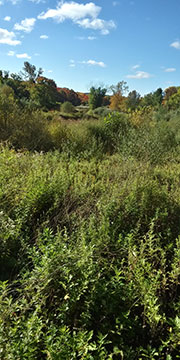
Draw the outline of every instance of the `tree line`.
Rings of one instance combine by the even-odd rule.
[[[146,107],[150,107],[157,108],[162,105],[169,110],[176,110],[180,105],[180,87],[171,86],[163,91],[161,88],[142,96],[135,90],[129,92],[128,84],[124,81],[120,81],[115,85],[111,85],[110,87],[94,86],[90,88],[89,93],[77,92],[72,89],[58,87],[55,81],[44,76],[42,68],[37,69],[35,65],[30,64],[29,62],[24,62],[23,70],[17,74],[13,73],[11,74],[7,71],[0,70],[0,94],[17,101],[18,105],[27,106],[33,109],[41,109],[45,111],[54,110],[58,110],[63,102],[69,102],[75,106],[89,104],[89,107],[93,110],[102,106],[108,106],[112,110],[124,112],[134,111]]]

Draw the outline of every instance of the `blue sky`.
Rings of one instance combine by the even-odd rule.
[[[123,80],[127,81],[130,90],[135,89],[143,95],[160,87],[164,89],[173,85],[180,86],[180,0],[102,0],[76,1],[34,0],[0,0],[0,69],[18,73],[22,68],[25,60],[44,69],[44,76],[54,79],[58,86],[72,88],[77,91],[87,92],[91,85],[111,85]]]

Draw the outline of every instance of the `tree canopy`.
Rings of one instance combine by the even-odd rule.
[[[94,86],[90,88],[89,101],[90,108],[93,109],[97,108],[102,106],[103,101],[103,97],[104,98],[107,91],[107,89],[105,88],[100,88],[102,87],[95,88]]]

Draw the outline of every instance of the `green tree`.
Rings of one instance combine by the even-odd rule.
[[[111,85],[109,89],[110,89],[110,90],[113,94],[114,95],[118,94],[122,96],[126,94],[125,93],[128,91],[128,87],[127,82],[123,81],[118,82],[116,85]]]
[[[164,94],[164,102],[166,103],[172,95],[177,93],[178,89],[178,87],[172,86],[173,87],[169,87],[165,89]]]
[[[163,100],[163,90],[160,88],[159,88],[154,92],[153,97],[154,95],[154,101],[157,105],[161,105]]]
[[[60,96],[57,90],[57,88],[56,84],[53,80],[43,77],[39,77],[36,84],[33,84],[30,88],[31,100],[33,101],[37,108],[41,108],[45,110],[50,110],[56,108],[58,103],[60,102]]]
[[[163,98],[163,90],[160,88],[159,88],[154,92],[152,92],[145,95],[141,102],[141,105],[144,106],[151,106],[156,107],[162,104]]]
[[[128,109],[134,110],[139,106],[140,102],[140,94],[135,90],[134,90],[130,92],[129,93],[126,100],[126,105]]]
[[[43,74],[43,72],[42,68],[40,68],[37,70],[35,65],[33,65],[28,62],[24,62],[24,65],[22,75],[24,79],[34,83],[37,79],[38,78]]]
[[[103,99],[104,99],[107,89],[105,88],[97,87],[99,88],[91,87],[89,97],[89,105],[92,110],[96,108],[101,107],[103,103]]]
[[[167,107],[170,109],[176,110],[176,109],[180,108],[180,88],[178,88],[177,92],[170,96],[168,100],[166,102]]]
[[[18,111],[15,99],[14,98],[14,93],[13,89],[9,86],[8,85],[4,85],[0,87],[0,139],[3,140],[7,140],[12,133],[14,126],[14,119],[17,112]]]
[[[21,81],[23,80],[18,80],[18,78],[14,79],[12,78],[8,78],[6,82],[6,86],[7,85],[13,89],[15,98],[21,103],[24,99],[28,100],[30,96],[30,94],[28,90],[26,84],[27,86],[26,82]]]

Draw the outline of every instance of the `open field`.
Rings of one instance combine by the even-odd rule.
[[[179,235],[180,231],[180,150],[179,141],[180,121],[178,113],[172,113],[169,122],[158,118],[158,113],[154,113],[150,120],[136,126],[127,115],[112,113],[104,119],[61,122],[56,116],[50,122],[40,113],[38,126],[42,126],[43,132],[39,130],[31,134],[31,123],[26,120],[22,129],[16,126],[8,140],[9,145],[2,144],[0,156],[0,224],[0,266],[1,286],[0,329],[0,355],[2,359],[137,359],[178,359],[180,348],[180,305],[179,301],[180,253]],[[35,120],[31,116],[32,128]],[[37,121],[38,113],[33,116]],[[28,125],[26,134],[26,121]]]

